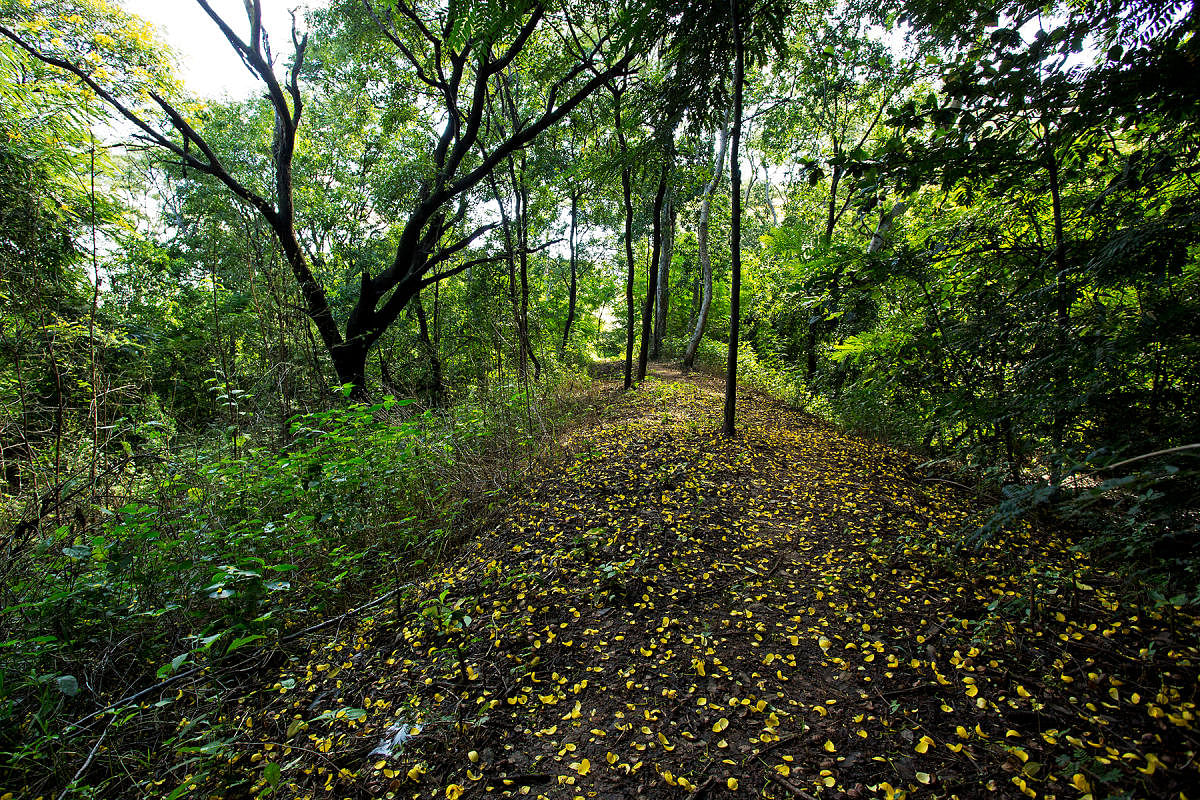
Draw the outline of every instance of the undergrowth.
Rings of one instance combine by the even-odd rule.
[[[802,368],[743,343],[738,355],[739,383],[843,429],[914,452],[926,459],[922,469],[934,480],[951,479],[991,502],[957,533],[960,544],[973,549],[1034,516],[1045,516],[1074,531],[1079,549],[1100,562],[1117,566],[1126,579],[1126,591],[1148,607],[1180,606],[1200,602],[1200,519],[1194,503],[1200,474],[1194,450],[1183,449],[1152,459],[1138,459],[1125,471],[1109,471],[1119,455],[1102,449],[1080,458],[1047,455],[1043,473],[1027,472],[1014,479],[1009,463],[989,463],[985,457],[951,445],[934,447],[925,429],[928,420],[893,403],[866,378],[842,384],[836,392],[820,392],[808,387]],[[701,369],[724,372],[728,345],[705,339],[697,355]],[[671,342],[669,352],[682,351],[682,342]],[[1058,458],[1061,464],[1051,472],[1049,461]],[[1050,482],[1050,473],[1059,472],[1057,483]]]
[[[333,400],[329,408],[293,416],[281,440],[273,431],[246,423],[180,446],[151,423],[119,480],[107,487],[106,503],[78,502],[48,521],[24,548],[10,550],[0,614],[0,789],[58,783],[88,755],[77,750],[100,731],[115,738],[164,737],[181,759],[204,759],[216,721],[192,715],[205,742],[185,730],[162,733],[152,721],[168,700],[149,706],[122,701],[142,688],[212,670],[222,662],[262,663],[288,633],[402,586],[468,534],[514,479],[557,447],[557,430],[577,407],[571,398],[587,386],[579,377],[563,374],[542,383],[532,398],[521,385],[476,390],[446,409],[425,409],[390,396],[369,404]],[[244,398],[224,393],[235,421]],[[101,728],[93,712],[116,704]]]

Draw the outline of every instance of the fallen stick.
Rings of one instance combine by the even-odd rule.
[[[802,798],[802,800],[817,800],[814,796],[801,789],[785,779],[777,773],[773,771],[769,773],[769,778],[796,797]]]
[[[170,685],[211,669],[221,663],[228,656],[215,659],[212,663],[192,668],[165,679],[151,686],[120,699],[67,725],[64,734],[72,735],[81,729],[83,725],[103,715],[165,688]],[[404,589],[410,588],[415,584],[409,583],[388,592],[359,607],[281,637],[278,643],[283,644],[299,638],[363,612],[388,600]],[[259,651],[250,651],[242,654],[242,661]]]

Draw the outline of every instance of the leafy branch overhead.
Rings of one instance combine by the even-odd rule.
[[[136,2],[153,25],[112,0],[0,1],[0,797],[558,798],[1187,798],[1197,784],[1200,574],[1200,36],[1196,2],[892,0],[324,0],[308,3]]]

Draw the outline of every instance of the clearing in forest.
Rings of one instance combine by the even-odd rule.
[[[962,489],[921,476],[910,456],[837,430],[753,394],[740,399],[738,438],[719,435],[720,384],[661,373],[633,393],[614,396],[597,425],[571,435],[573,458],[531,481],[507,501],[502,520],[397,604],[308,644],[230,714],[243,743],[223,774],[196,775],[199,794],[221,794],[232,785],[274,796],[469,798],[489,795],[557,798],[708,797],[1185,797],[1200,783],[1196,759],[1197,619],[1173,608],[1141,609],[1116,598],[1114,577],[1097,570],[1057,532],[1024,525],[977,550],[959,545],[959,534],[983,509]]]

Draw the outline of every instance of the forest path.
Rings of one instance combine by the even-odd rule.
[[[487,795],[559,798],[696,797],[1000,797],[1175,796],[1200,784],[1196,761],[1197,619],[1122,607],[1107,588],[1113,583],[1054,533],[1025,527],[978,551],[959,548],[955,536],[981,509],[955,487],[922,479],[911,456],[843,433],[752,393],[739,399],[739,436],[729,440],[718,434],[722,382],[660,369],[639,390],[622,395],[615,386],[599,423],[569,436],[574,458],[532,481],[508,501],[501,521],[405,600],[401,618],[391,608],[318,642],[277,673],[245,709],[264,755],[231,768],[285,762],[278,796],[477,798]]]

